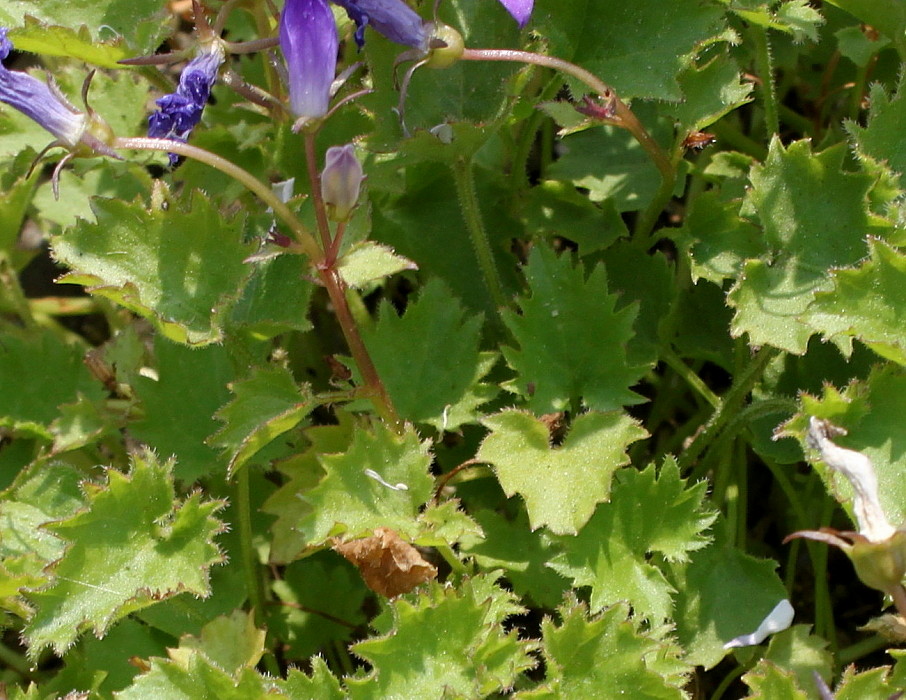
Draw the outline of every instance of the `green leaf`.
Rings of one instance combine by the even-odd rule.
[[[83,475],[74,469],[61,463],[39,463],[21,472],[16,484],[5,492],[0,500],[0,607],[25,619],[31,612],[20,596],[20,589],[39,587],[46,583],[45,567],[63,554],[65,543],[41,526],[51,522],[70,517],[84,506],[84,498],[79,487]]]
[[[545,236],[549,239],[558,236],[578,243],[580,256],[607,249],[616,239],[628,235],[627,229],[612,200],[605,200],[599,203],[592,202],[571,185],[553,180],[547,180],[532,188],[525,195],[526,199],[522,204],[522,211],[528,228],[537,236]]]
[[[95,43],[89,31],[83,27],[82,31],[62,26],[48,26],[26,19],[26,26],[11,33],[10,38],[17,50],[26,51],[37,54],[60,57],[67,57],[103,68],[114,69],[123,68],[116,62],[128,56],[127,50],[121,45],[122,41]]]
[[[846,11],[862,22],[871,26],[892,39],[899,44],[901,55],[904,47],[903,36],[906,29],[906,7],[898,0],[828,0],[829,3]]]
[[[511,521],[491,510],[482,510],[475,513],[475,520],[489,536],[474,544],[463,548],[484,570],[503,569],[515,592],[522,596],[528,596],[540,607],[553,608],[562,602],[563,595],[569,586],[567,580],[547,565],[558,549],[544,529],[531,531],[525,512],[520,510],[515,520]]]
[[[681,689],[686,680],[682,675],[658,673],[657,658],[665,654],[675,656],[679,650],[668,648],[664,643],[640,633],[628,619],[628,606],[624,603],[616,604],[590,620],[583,604],[573,601],[560,610],[561,622],[558,626],[547,616],[542,622],[543,652],[546,664],[546,678],[537,688],[517,693],[516,698],[553,700],[557,698],[618,697],[642,697],[654,700],[679,700],[685,696]]]
[[[369,534],[377,527],[386,527],[394,530],[403,538],[414,539],[421,529],[417,521],[421,508],[431,495],[433,480],[428,473],[430,462],[429,443],[421,441],[417,433],[410,427],[400,436],[382,424],[377,424],[371,429],[362,427],[357,430],[347,451],[340,454],[324,454],[318,458],[326,474],[316,487],[298,496],[312,508],[296,526],[310,544],[320,544],[330,537],[341,534],[350,539]]]
[[[48,426],[61,415],[61,405],[76,403],[80,395],[91,401],[100,401],[104,391],[100,383],[93,378],[83,362],[85,348],[66,343],[48,329],[33,335],[4,333],[0,345],[0,426],[49,439],[54,438]],[[22,384],[24,377],[28,378],[27,386]]]
[[[807,141],[798,141],[785,149],[775,137],[765,164],[754,168],[751,175],[752,187],[747,203],[762,225],[765,249],[760,257],[746,261],[741,277],[728,297],[729,304],[736,309],[732,330],[734,337],[746,332],[752,345],[771,345],[795,354],[803,354],[814,330],[808,309],[816,292],[830,289],[829,270],[854,264],[867,254],[865,236],[877,223],[868,213],[867,196],[874,179],[864,173],[846,173],[840,169],[845,150],[842,144],[813,155]]]
[[[899,81],[896,95],[890,97],[880,83],[872,84],[869,95],[870,108],[866,128],[852,122],[847,122],[846,127],[852,138],[858,153],[887,163],[890,168],[898,173],[901,188],[906,188],[906,144],[901,137],[903,124],[906,119],[906,74]]]
[[[718,6],[693,0],[673,0],[667,13],[659,0],[641,0],[631,3],[616,3],[605,0],[588,0],[566,3],[547,0],[535,4],[533,25],[549,40],[550,54],[574,62],[605,80],[625,100],[638,97],[677,101],[683,98],[675,76],[688,65],[699,47],[707,44],[721,29],[722,12]],[[573,94],[579,95],[590,90],[575,81],[570,81]]]
[[[512,595],[493,584],[493,576],[480,576],[465,580],[457,589],[431,582],[427,591],[416,596],[404,596],[391,604],[393,628],[380,638],[367,639],[354,645],[351,649],[374,667],[366,678],[348,678],[347,683],[351,699],[399,698],[483,697],[512,687],[518,674],[536,664],[528,653],[534,646],[531,642],[519,640],[516,631],[504,632],[503,623],[510,615],[521,612]]]
[[[701,67],[690,66],[679,77],[679,82],[686,100],[678,103],[665,103],[660,107],[665,113],[674,117],[687,132],[691,132],[703,130],[730,112],[751,101],[752,86],[750,82],[741,82],[739,67],[727,52],[717,56]]]
[[[810,416],[825,419],[846,430],[848,434],[833,440],[842,447],[862,452],[871,460],[877,475],[882,508],[892,523],[906,523],[906,481],[901,477],[906,470],[906,441],[900,428],[906,407],[906,370],[887,364],[875,367],[867,380],[853,380],[842,392],[827,384],[819,397],[803,394],[801,398],[801,411],[783,426],[782,435],[797,437],[806,454],[813,454],[805,444],[805,430]],[[822,478],[831,494],[842,503],[852,518],[852,488],[848,480],[833,472],[820,460],[813,460],[813,467]]]
[[[87,43],[124,37],[141,53],[151,51],[164,30],[163,9],[158,0],[132,0],[128,2],[113,0],[102,2],[90,0],[9,0],[0,9],[0,25],[11,27],[20,26],[24,21],[28,27],[32,26],[26,16],[35,17],[39,22],[60,25],[51,29],[57,30],[65,26],[72,31],[84,26]],[[54,54],[80,57],[79,52]],[[68,44],[66,49],[77,50],[83,47],[79,44],[74,47]]]
[[[630,461],[625,452],[629,444],[648,435],[632,418],[619,412],[582,414],[574,420],[569,433],[561,445],[551,448],[548,426],[528,413],[510,410],[485,418],[483,423],[491,432],[484,440],[475,458],[492,464],[500,484],[508,496],[519,494],[525,502],[532,530],[545,526],[557,534],[574,534],[585,525],[594,512],[596,504],[609,499],[613,472]]]
[[[264,652],[265,631],[256,629],[253,613],[237,610],[229,616],[221,616],[213,619],[202,628],[200,637],[181,637],[179,649],[171,652],[170,657],[177,661],[188,661],[188,657],[197,652],[204,655],[211,663],[235,678],[240,676],[244,670],[254,669]]]
[[[739,202],[723,202],[719,191],[705,191],[693,200],[682,227],[674,233],[675,240],[689,251],[691,258],[691,271],[693,280],[705,279],[720,286],[725,279],[736,279],[741,271],[746,259],[756,257],[763,252],[763,240],[758,228],[739,216]]]
[[[373,236],[379,242],[393,247],[398,254],[417,262],[424,278],[439,277],[449,286],[455,296],[471,309],[484,312],[488,318],[497,312],[485,285],[476,282],[476,271],[480,269],[456,194],[456,188],[447,168],[431,164],[409,170],[401,194],[385,195],[378,201],[379,192],[373,182],[369,188],[369,195],[376,200],[373,212]],[[509,252],[511,240],[520,227],[508,212],[496,179],[500,174],[489,175],[476,168],[476,188],[482,192],[481,208],[496,263],[506,288],[516,288],[513,257]],[[374,174],[392,182],[400,165],[392,160],[387,168]]]
[[[175,477],[190,483],[201,477],[223,472],[224,461],[218,458],[217,452],[205,444],[205,439],[218,427],[212,415],[230,397],[226,386],[232,375],[233,370],[228,353],[223,346],[209,346],[199,349],[188,348],[158,336],[155,341],[156,377],[138,376],[133,381],[132,386],[144,409],[144,418],[132,425],[133,436],[149,444],[159,455],[174,456],[177,462],[174,471]]]
[[[304,432],[311,445],[308,449],[279,464],[278,468],[287,481],[266,500],[261,509],[265,512],[277,516],[277,521],[272,525],[273,537],[271,541],[270,560],[276,563],[288,563],[296,559],[308,546],[308,539],[296,527],[299,521],[313,509],[299,495],[315,487],[325,474],[318,455],[342,452],[348,448],[352,437],[352,421],[348,413],[338,412],[339,425],[310,426]]]
[[[574,186],[587,190],[589,199],[595,203],[611,202],[618,212],[642,210],[654,196],[661,184],[661,176],[652,160],[628,131],[612,126],[604,126],[565,136],[560,142],[561,156],[545,171],[552,179],[564,181]],[[643,116],[647,116],[644,106],[640,110]],[[655,132],[655,139],[662,134]]]
[[[287,656],[298,659],[306,659],[331,646],[348,642],[356,629],[368,622],[361,607],[370,593],[357,570],[333,552],[323,552],[293,563],[286,568],[281,579],[273,582],[273,591],[281,605],[272,606],[267,621],[268,630],[282,641]]]
[[[812,316],[812,324],[832,340],[841,337],[858,339],[884,358],[906,365],[906,340],[903,330],[906,325],[906,256],[880,241],[869,240],[871,259],[853,271],[845,269],[834,271],[832,278],[834,285],[833,291],[816,295]],[[852,352],[851,344],[838,343],[848,357]]]
[[[65,520],[45,524],[47,530],[67,543],[66,551],[50,570],[51,584],[28,596],[36,610],[24,632],[32,659],[49,644],[61,655],[85,629],[91,629],[101,637],[118,618],[184,591],[203,597],[209,595],[208,569],[223,558],[212,538],[224,527],[213,516],[223,503],[203,500],[198,492],[179,502],[174,495],[170,463],[159,464],[151,453],[133,457],[129,476],[110,469],[105,486],[86,484],[87,509]]]
[[[844,56],[852,61],[860,68],[864,68],[875,55],[890,44],[890,39],[879,36],[870,39],[859,26],[850,26],[836,31],[834,35],[837,40],[840,52]]]
[[[814,42],[818,41],[818,28],[824,23],[824,19],[818,11],[809,4],[808,0],[787,0],[777,8],[776,17],[777,24],[786,31],[791,33],[795,42],[799,43],[807,39]]]
[[[771,636],[764,659],[776,663],[779,667],[795,672],[800,687],[807,688],[814,685],[814,674],[818,675],[826,682],[830,682],[833,676],[834,666],[834,658],[828,650],[829,642],[824,638],[810,634],[810,627],[806,625],[796,625]]]
[[[415,270],[418,266],[413,262],[396,254],[391,248],[369,241],[365,241],[356,244],[339,259],[337,268],[340,276],[349,287],[356,288],[362,288],[373,282],[379,281],[404,270]]]
[[[207,440],[209,444],[224,448],[224,454],[229,457],[228,474],[232,475],[249,461],[264,447],[278,437],[300,424],[316,405],[307,385],[298,386],[290,372],[284,368],[276,366],[254,367],[249,378],[231,383],[230,388],[235,397],[215,414],[215,418],[226,424]]]
[[[482,315],[467,316],[465,310],[442,281],[433,278],[422,289],[418,299],[410,304],[402,317],[398,317],[387,300],[381,304],[379,318],[373,328],[363,330],[362,335],[377,370],[401,418],[414,422],[430,424],[440,431],[456,429],[463,424],[477,420],[477,407],[491,400],[497,394],[494,386],[480,382],[496,361],[496,353],[479,353]]]
[[[809,696],[802,690],[797,681],[796,675],[767,660],[763,659],[752,669],[741,678],[752,691],[747,697],[753,700],[806,700]]]
[[[707,548],[692,553],[688,564],[670,566],[669,578],[676,591],[674,616],[677,640],[685,651],[685,657],[689,663],[711,668],[727,655],[724,645],[738,636],[751,633],[787,594],[782,582],[776,573],[777,563],[770,560],[757,559],[730,546],[721,538]],[[721,532],[723,527],[715,527],[716,532]]]
[[[323,657],[315,656],[310,661],[312,670],[310,677],[296,668],[290,668],[286,680],[277,680],[275,684],[290,700],[344,700],[347,696],[341,689],[339,680],[331,674]]]
[[[183,654],[179,654],[177,660],[151,658],[149,670],[136,678],[131,686],[117,694],[118,700],[147,700],[152,697],[158,700],[176,700],[210,698],[221,700],[257,700],[269,697],[270,683],[252,669],[245,669],[235,678],[215,665],[200,652],[188,650]]]
[[[610,503],[599,505],[594,515],[574,539],[563,540],[564,550],[549,563],[553,569],[573,580],[575,586],[591,586],[590,606],[593,613],[624,599],[630,602],[636,616],[649,618],[656,625],[670,617],[674,590],[650,555],[657,552],[668,561],[686,561],[690,552],[704,547],[708,541],[704,533],[716,516],[704,508],[705,482],[686,489],[686,482],[680,478],[676,462],[672,458],[665,461],[659,473],[651,466],[640,472],[630,469],[619,471]]]
[[[167,210],[146,209],[139,204],[103,199],[91,200],[97,224],[81,221],[67,233],[53,238],[53,252],[57,260],[74,269],[60,278],[61,282],[86,285],[93,294],[108,298],[149,319],[167,337],[181,343],[199,345],[220,341],[223,337],[222,320],[249,271],[243,261],[251,251],[251,246],[242,243],[243,215],[225,220],[207,197],[195,191],[185,209],[175,206]]]
[[[113,692],[119,691],[131,684],[139,670],[134,660],[154,656],[165,656],[166,646],[152,628],[139,621],[127,618],[109,630],[102,640],[92,636],[83,637],[65,656],[63,669],[48,682],[41,685],[44,692],[53,691],[62,695],[77,690],[93,690],[97,697],[110,697]]]
[[[646,372],[646,367],[628,364],[626,346],[633,334],[632,328],[638,305],[630,305],[615,313],[617,297],[608,293],[607,275],[602,265],[598,265],[586,279],[582,265],[572,266],[567,255],[559,257],[549,249],[540,246],[533,249],[525,270],[532,296],[519,298],[520,313],[505,311],[502,316],[520,348],[504,348],[504,356],[519,376],[513,384],[520,394],[527,397],[529,408],[538,414],[578,408],[580,403],[593,410],[605,411],[641,402],[642,398],[628,389]]]
[[[834,690],[834,700],[888,700],[897,690],[896,686],[890,682],[889,673],[891,667],[883,666],[861,672],[857,672],[854,666],[850,665],[843,669],[842,676],[837,686]]]
[[[307,331],[312,328],[308,315],[314,284],[305,277],[309,272],[308,260],[301,255],[281,255],[254,265],[253,272],[244,289],[242,297],[233,310],[231,321],[240,325],[256,338],[270,338],[290,330]]]

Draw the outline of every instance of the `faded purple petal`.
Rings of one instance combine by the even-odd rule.
[[[220,66],[224,61],[223,49],[215,43],[192,60],[182,72],[176,92],[164,96],[155,101],[159,109],[148,117],[148,136],[154,138],[162,138],[185,143],[193,129],[199,122],[213,86]],[[169,157],[171,166],[176,164],[179,157],[171,153]]]
[[[424,48],[428,38],[425,23],[419,15],[402,0],[334,0],[334,2],[344,8],[349,16],[357,25],[355,39],[360,48],[364,45],[364,28],[369,25],[393,42],[418,48]]]
[[[501,3],[518,23],[520,27],[524,27],[531,15],[533,8],[533,0],[500,0]]]
[[[9,71],[0,62],[0,100],[18,110],[36,122],[67,146],[72,147],[79,142],[86,126],[86,119],[84,115],[65,102],[45,83],[23,72]],[[0,28],[0,61],[5,60],[13,47],[7,36],[7,28]]]
[[[328,148],[325,158],[325,166],[321,174],[321,182],[322,198],[331,210],[332,218],[339,221],[346,220],[358,201],[361,184],[364,179],[363,169],[355,154],[355,148],[351,143],[344,146],[336,146]]]
[[[335,77],[338,46],[338,38],[335,20],[326,0],[286,0],[280,22],[279,34],[281,47],[287,66],[290,108],[295,117],[318,118],[324,116],[328,109],[331,85]]]

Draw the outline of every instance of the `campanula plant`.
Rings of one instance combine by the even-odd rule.
[[[0,6],[0,155],[0,648],[2,697],[180,698],[559,698],[894,697],[904,690],[901,645],[906,639],[906,460],[901,423],[905,413],[906,162],[902,156],[906,54],[902,17],[857,3],[762,2],[613,0],[248,0],[28,2]],[[34,150],[50,139],[69,151],[55,167],[35,167]],[[836,566],[826,544],[836,545],[853,563]]]

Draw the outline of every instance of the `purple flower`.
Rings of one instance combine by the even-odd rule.
[[[220,68],[225,59],[222,46],[217,42],[212,42],[186,66],[181,75],[176,92],[164,96],[155,101],[159,110],[150,115],[148,121],[148,136],[154,138],[162,138],[185,143],[193,129],[199,122]],[[170,165],[174,166],[178,160],[178,155],[169,154]]]
[[[324,116],[327,112],[330,96],[330,87],[335,77],[338,45],[338,38],[335,20],[326,0],[286,0],[280,21],[279,33],[280,43],[287,65],[289,95],[291,112],[298,118],[316,119]]]
[[[65,100],[54,85],[45,83],[23,72],[9,71],[0,62],[0,100],[18,110],[36,122],[52,134],[63,144],[71,148],[76,146],[82,140],[87,124],[86,116]],[[14,46],[7,37],[7,28],[0,28],[0,61],[5,60]]]
[[[364,44],[364,31],[366,26],[372,26],[380,33],[393,42],[418,48],[425,48],[430,37],[425,23],[419,15],[402,0],[334,0],[334,2],[345,9],[349,18],[357,24],[355,39],[360,49]]]
[[[524,27],[531,15],[533,7],[533,0],[499,0],[502,4],[518,23],[520,27]]]

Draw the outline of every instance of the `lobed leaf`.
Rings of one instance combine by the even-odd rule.
[[[615,471],[629,462],[625,451],[629,444],[645,437],[647,433],[632,419],[619,412],[582,414],[574,420],[569,433],[560,446],[551,448],[548,425],[528,414],[513,409],[485,418],[483,424],[491,431],[479,448],[476,459],[492,464],[504,492],[509,496],[519,494],[525,501],[530,524],[533,530],[543,526],[558,534],[574,534],[586,524],[598,503],[609,499],[612,478]]]
[[[65,553],[50,567],[51,582],[27,597],[36,609],[23,634],[33,659],[48,644],[61,655],[86,628],[101,636],[118,619],[131,612],[152,605],[155,601],[184,592],[206,597],[210,592],[208,573],[211,566],[222,561],[222,554],[212,538],[224,528],[213,516],[223,503],[203,500],[198,492],[181,502],[176,500],[173,488],[172,463],[160,464],[151,453],[133,457],[129,475],[110,470],[105,485],[86,484],[86,509],[66,519],[44,525],[47,530],[68,544]]]

